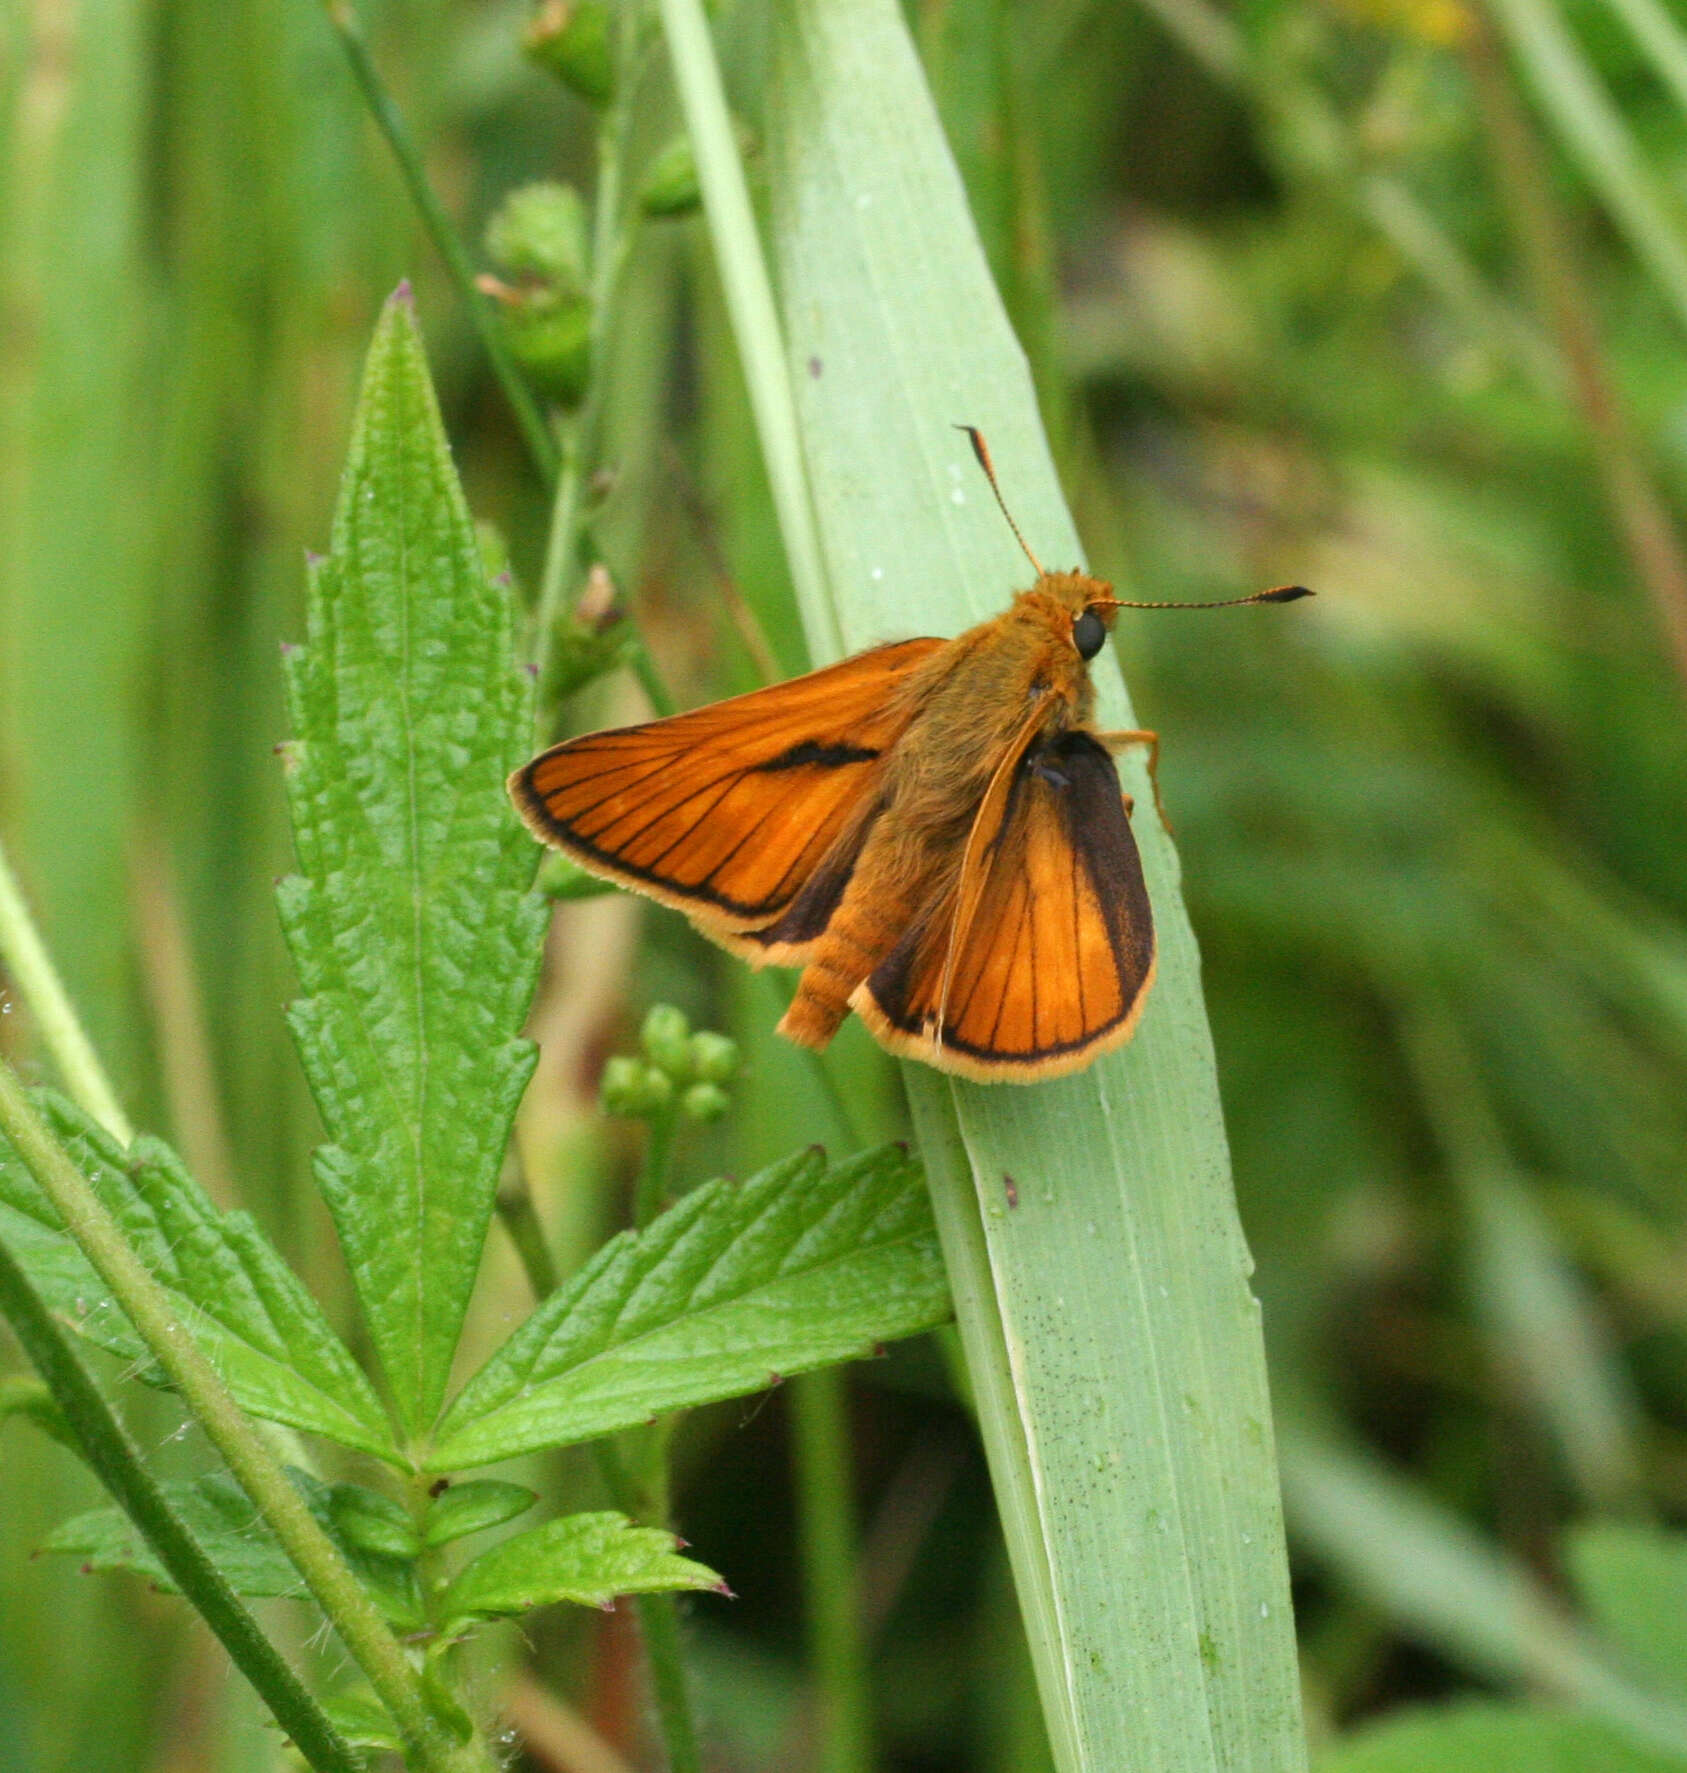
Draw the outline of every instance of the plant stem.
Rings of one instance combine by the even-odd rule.
[[[637,222],[627,211],[623,198],[634,104],[646,60],[634,8],[622,8],[617,16],[615,97],[603,115],[598,137],[597,184],[594,200],[589,292],[590,314],[589,361],[585,396],[578,410],[559,420],[561,460],[535,617],[534,657],[539,683],[539,738],[547,743],[555,710],[548,704],[546,686],[557,628],[571,584],[580,535],[582,498],[588,465],[595,455],[603,408],[611,329],[619,309],[617,297]],[[658,715],[672,714],[676,708],[637,629],[631,664]]]
[[[11,1067],[0,1061],[0,1128],[59,1213],[66,1228],[107,1286],[286,1552],[394,1720],[425,1773],[488,1773],[493,1763],[479,1739],[458,1743],[430,1713],[416,1670],[372,1602],[260,1436],[249,1423],[186,1326],[176,1318],[164,1293],[122,1236],[119,1227],[44,1124]]]
[[[133,1129],[79,1020],[31,916],[3,847],[0,843],[0,955],[33,1019],[71,1097],[125,1147],[133,1141]]]
[[[701,1773],[702,1763],[680,1639],[678,1607],[672,1594],[650,1594],[634,1598],[670,1773]],[[650,1501],[628,1469],[613,1438],[601,1438],[593,1443],[593,1453],[604,1485],[614,1506],[634,1520],[648,1521],[654,1513],[665,1526],[667,1508],[652,1509]]]
[[[634,1194],[634,1226],[641,1231],[647,1227],[661,1208],[668,1182],[680,1111],[676,1100],[650,1116],[646,1147]]]
[[[496,1202],[496,1210],[516,1251],[536,1301],[544,1301],[560,1283],[560,1276],[525,1174],[513,1152],[507,1159]]]
[[[416,211],[458,291],[511,408],[533,461],[547,484],[557,477],[559,465],[557,448],[537,402],[498,329],[497,317],[475,285],[473,264],[460,237],[429,182],[422,155],[373,62],[361,24],[348,0],[330,0],[326,13],[343,46],[355,78],[373,118],[390,147]]]
[[[8,1249],[0,1243],[0,1309],[47,1386],[91,1467],[137,1528],[181,1592],[198,1611],[302,1755],[320,1773],[358,1773],[364,1764],[346,1743],[171,1506],[87,1366]]]
[[[835,1367],[801,1375],[790,1387],[805,1599],[811,1660],[818,1698],[820,1749],[816,1764],[821,1773],[868,1773],[873,1764],[870,1689],[858,1589],[859,1561],[851,1493],[845,1379]]]
[[[701,0],[661,0],[661,12],[680,99],[692,145],[713,241],[715,257],[755,419],[794,589],[804,612],[831,612],[830,653],[842,651],[810,494],[782,334],[728,106]]]

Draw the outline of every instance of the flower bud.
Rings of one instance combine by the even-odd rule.
[[[632,1118],[648,1118],[669,1105],[673,1096],[673,1082],[665,1072],[635,1057],[621,1055],[610,1058],[605,1065],[600,1086],[600,1105],[604,1113]]]
[[[575,187],[554,181],[535,181],[507,193],[488,224],[485,237],[486,252],[506,276],[537,280],[560,298],[584,295],[589,257],[587,220],[583,200]]]
[[[700,205],[701,193],[694,153],[688,136],[682,133],[670,139],[652,158],[639,192],[639,203],[645,214],[652,217],[677,217],[695,211]]]
[[[718,1084],[708,1081],[701,1081],[688,1086],[681,1098],[682,1109],[689,1118],[702,1122],[712,1122],[721,1119],[730,1107],[730,1097]]]
[[[549,675],[542,691],[547,702],[561,702],[589,683],[626,663],[636,639],[634,631],[617,616],[600,628],[590,627],[573,614],[560,617],[555,630]]]
[[[726,1084],[736,1074],[739,1063],[739,1050],[736,1042],[727,1036],[705,1029],[693,1035],[690,1042],[690,1074],[698,1080],[712,1084]]]
[[[615,68],[609,8],[602,0],[543,0],[522,35],[524,53],[585,99],[600,107],[608,105],[615,94]]]
[[[504,308],[503,319],[512,354],[539,391],[562,404],[574,407],[583,397],[589,382],[591,363],[591,305],[583,299],[569,300],[553,306],[538,297]]]
[[[691,1064],[689,1021],[682,1011],[673,1005],[657,1004],[648,1011],[641,1028],[640,1041],[646,1056],[672,1079],[680,1080],[689,1077]]]

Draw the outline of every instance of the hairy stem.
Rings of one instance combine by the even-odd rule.
[[[86,1364],[10,1252],[0,1244],[0,1310],[42,1378],[91,1467],[149,1545],[184,1597],[195,1607],[308,1763],[320,1773],[358,1773],[364,1764],[337,1731],[184,1523],[179,1519]]]
[[[281,1545],[392,1716],[420,1768],[429,1773],[489,1773],[492,1762],[481,1741],[457,1742],[430,1713],[416,1669],[259,1434],[245,1417],[187,1327],[174,1315],[167,1297],[123,1237],[119,1227],[38,1115],[13,1070],[0,1060],[0,1128],[63,1219],[66,1229],[103,1280]]]
[[[79,1020],[31,916],[3,847],[0,843],[0,958],[28,1009],[71,1097],[125,1147],[133,1141],[133,1128]]]
[[[326,9],[371,115],[389,145],[415,209],[462,299],[536,466],[547,484],[558,476],[558,451],[537,401],[500,333],[496,316],[474,282],[474,267],[464,244],[430,183],[420,149],[374,64],[361,23],[348,0],[332,0]]]

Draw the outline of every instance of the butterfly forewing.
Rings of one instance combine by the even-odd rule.
[[[583,865],[686,911],[711,935],[728,940],[772,923],[790,906],[844,834],[862,823],[863,804],[878,779],[882,758],[906,727],[913,709],[901,692],[914,668],[945,643],[924,638],[881,647],[807,676],[668,719],[586,735],[548,750],[512,777],[511,791],[534,833],[572,854]]]
[[[1073,1070],[1130,1036],[1152,978],[1155,960],[1152,920],[1141,867],[1112,759],[1090,733],[1075,730],[1027,747],[1005,794],[988,796],[968,848],[968,876],[955,889],[967,912],[963,928],[945,907],[908,935],[856,993],[855,1008],[890,1049],[974,1079],[1030,1078]]]

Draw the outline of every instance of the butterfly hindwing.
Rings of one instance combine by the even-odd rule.
[[[883,758],[905,728],[913,710],[897,691],[942,642],[926,638],[883,646],[795,680],[662,720],[584,735],[541,754],[511,778],[511,793],[534,834],[573,856],[582,866],[687,912],[704,932],[740,951],[756,947],[755,933],[779,922],[814,880],[801,938],[760,944],[762,956],[781,960],[814,936],[840,895],[867,824]]]
[[[1077,729],[1027,744],[1003,794],[987,795],[969,846],[966,873],[947,902],[906,935],[855,994],[853,1005],[887,1048],[961,1075],[984,1081],[1060,1075],[1131,1035],[1155,970],[1154,932],[1141,865],[1112,757],[1093,735]]]

